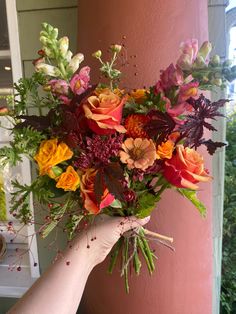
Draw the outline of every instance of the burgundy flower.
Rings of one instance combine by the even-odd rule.
[[[84,144],[84,149],[76,161],[75,166],[79,168],[84,169],[91,167],[92,165],[96,167],[97,166],[107,164],[110,162],[110,158],[115,157],[118,155],[123,139],[123,135],[120,134],[116,135],[111,135],[104,138],[98,135],[94,135],[91,137],[87,137]]]

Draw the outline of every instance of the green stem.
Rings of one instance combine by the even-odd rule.
[[[134,260],[133,258],[135,272],[138,276],[140,274],[140,270],[142,265],[140,260],[139,257],[137,250],[134,254]]]
[[[141,241],[141,237],[138,237],[137,240],[137,244],[141,251],[143,255],[147,265],[150,275],[152,274],[153,270],[150,264],[150,262],[144,248],[143,242]]]
[[[108,271],[109,274],[113,274],[112,273],[117,262],[118,255],[123,243],[123,238],[121,237],[115,245],[112,252],[109,266]]]
[[[128,259],[129,240],[129,238],[125,238],[124,240],[123,255],[123,267],[125,264],[124,271],[125,287],[127,293],[129,293],[129,289],[128,274],[128,267],[127,263]]]
[[[62,63],[64,62],[60,62],[59,65],[60,70],[62,75],[62,78],[66,80],[67,79],[67,75],[64,64]]]
[[[155,269],[155,265],[153,259],[152,253],[149,246],[148,241],[146,239],[145,234],[143,228],[140,228],[139,234],[141,235],[141,240],[143,243],[144,249],[150,264],[152,271],[156,270]]]

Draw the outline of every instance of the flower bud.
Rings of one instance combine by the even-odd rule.
[[[69,50],[68,50],[65,56],[66,61],[69,63],[71,60],[73,53]]]
[[[212,49],[212,44],[210,42],[206,41],[205,41],[200,48],[198,52],[198,56],[201,56],[204,60],[205,61]]]
[[[56,166],[53,166],[48,172],[48,176],[53,179],[56,179],[61,175],[63,171],[60,167]]]
[[[64,36],[66,37],[62,37],[59,41],[59,49],[63,57],[65,57],[67,53],[69,46],[69,41],[68,37]]]
[[[7,107],[3,106],[1,107],[0,108],[0,116],[7,115],[9,111]]]
[[[45,27],[48,33],[52,33],[54,29],[52,25],[46,23],[46,27]]]
[[[98,59],[101,58],[102,54],[101,50],[99,50],[95,52],[91,55],[94,57]]]
[[[230,67],[233,63],[233,61],[228,59],[224,61],[223,66],[224,67]]]
[[[40,36],[39,41],[40,39],[40,41],[44,46],[47,45],[48,41],[49,42],[48,38],[44,36]]]
[[[35,66],[41,63],[45,63],[45,58],[44,57],[40,57],[34,60],[32,61],[34,62],[32,62],[34,66]]]
[[[192,67],[192,63],[190,58],[189,55],[185,54],[182,54],[177,61],[177,65],[181,68],[179,69],[186,70],[190,70]]]
[[[52,34],[51,34],[53,39],[57,39],[58,35],[58,29],[56,28],[54,28],[52,32]]]
[[[111,45],[110,47],[113,52],[119,53],[121,51],[122,47],[121,45],[115,44],[116,45]]]
[[[211,82],[213,84],[220,87],[222,84],[222,79],[220,78],[214,78],[216,79],[212,79]]]
[[[42,57],[46,56],[45,55],[45,51],[43,49],[39,49],[41,50],[38,50],[37,54],[38,52],[38,56],[39,55]]]
[[[50,48],[46,47],[44,47],[45,55],[49,58],[54,58],[54,53]]]
[[[194,69],[195,68],[201,69],[206,67],[205,59],[200,55],[197,55],[196,59],[193,65]]]
[[[73,73],[76,72],[79,67],[80,63],[84,60],[84,55],[80,53],[79,53],[75,55],[71,60],[68,67]]]
[[[221,62],[220,57],[219,55],[214,55],[211,59],[211,63],[213,66],[217,66],[220,65],[220,60]]]

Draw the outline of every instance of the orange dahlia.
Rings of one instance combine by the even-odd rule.
[[[147,138],[149,137],[147,133],[144,128],[146,123],[149,122],[150,118],[142,114],[132,114],[126,118],[124,124],[125,128],[127,131],[127,135],[133,138]]]

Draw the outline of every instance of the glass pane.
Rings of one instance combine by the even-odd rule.
[[[9,48],[8,30],[7,25],[6,9],[5,4],[5,0],[0,0],[0,36],[0,50],[8,50]]]

